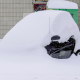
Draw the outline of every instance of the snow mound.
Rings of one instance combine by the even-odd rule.
[[[47,53],[45,49],[41,48],[38,49],[34,51],[29,52],[25,52],[25,51],[21,53],[6,53],[8,54],[4,53],[0,53],[0,80],[24,80],[22,79],[27,80],[35,80],[36,77],[37,79],[38,80],[76,80],[77,77],[77,80],[80,80],[80,66],[79,62],[80,60],[80,56],[77,57],[73,55],[68,59],[59,59],[51,58]]]
[[[57,0],[49,0],[47,3],[48,8],[61,9],[78,9],[78,7],[77,3],[76,3],[69,1]]]
[[[79,30],[76,23],[75,23],[73,19],[69,13],[65,11],[61,11],[49,10],[44,10],[46,11],[41,11],[32,13],[27,16],[15,25],[4,37],[0,43],[0,51],[6,51],[4,52],[10,51],[8,52],[25,51],[29,50],[33,49],[32,50],[37,48],[39,47],[43,47],[47,45],[51,42],[51,37],[55,35],[59,35],[61,37],[59,41],[59,42],[63,42],[68,40],[73,34],[75,38],[79,43],[79,40],[78,40],[80,36]],[[80,45],[77,45],[79,46],[75,49],[80,48]]]
[[[74,79],[80,80],[80,66],[79,62],[80,60],[80,56],[77,57],[73,55],[72,54],[71,58],[67,59],[59,59],[51,58],[47,53],[46,49],[42,48],[46,45],[50,43],[51,39],[51,37],[55,35],[58,35],[62,38],[58,41],[61,42],[63,42],[69,39],[70,36],[74,35],[74,36],[78,43],[77,42],[76,48],[80,48],[80,45],[78,45],[80,40],[79,39],[80,35],[79,30],[76,24],[69,13],[64,11],[60,11],[46,10],[47,11],[43,11],[35,12],[27,16],[14,26],[5,36],[1,41],[0,44],[0,80],[36,80],[34,79],[41,80],[76,80]]]

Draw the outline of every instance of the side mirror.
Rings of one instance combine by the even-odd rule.
[[[73,54],[77,55],[75,56],[80,55],[80,49],[78,50]]]
[[[51,36],[51,40],[59,40],[60,38],[60,36],[56,35],[52,37]]]

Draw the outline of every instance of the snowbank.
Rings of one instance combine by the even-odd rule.
[[[0,43],[1,41],[3,39],[0,39]]]
[[[47,11],[41,11],[32,13],[27,16],[19,22],[8,32],[0,43],[0,51],[6,51],[4,52],[10,51],[8,52],[24,51],[38,48],[39,47],[44,47],[44,46],[49,44],[51,41],[51,37],[55,35],[59,35],[61,37],[59,41],[59,42],[63,42],[68,40],[73,34],[76,40],[78,40],[80,36],[79,30],[76,23],[75,23],[73,19],[69,13],[64,11],[46,10]],[[77,45],[79,46],[75,49],[80,48],[80,45]]]
[[[54,80],[52,79],[57,80],[80,80],[80,66],[79,62],[80,60],[80,56],[77,57],[73,55],[72,54],[71,58],[67,59],[61,59],[63,60],[51,58],[47,53],[45,49],[41,48],[38,49],[34,51],[28,52],[11,53],[3,54],[5,53],[0,54],[0,80],[36,80],[34,79],[41,80]]]
[[[61,9],[78,9],[78,7],[77,3],[72,2],[68,1],[58,0],[49,0],[47,3],[48,8]]]
[[[69,13],[67,12],[61,11],[57,11],[49,10],[51,11],[46,10],[48,11],[41,11],[30,14],[23,19],[12,28],[5,36],[1,41],[0,44],[0,80],[36,80],[34,79],[41,80],[76,80],[74,79],[80,80],[80,66],[79,62],[80,60],[80,56],[77,57],[73,55],[72,54],[71,58],[67,59],[63,59],[63,60],[51,58],[47,53],[47,52],[43,47],[48,44],[49,44],[53,35],[58,35],[62,38],[58,41],[62,42],[66,41],[71,35],[74,35],[75,39],[78,40],[79,40],[79,36],[80,36],[78,28],[76,24]],[[80,44],[79,46],[76,48],[80,48]],[[79,44],[80,42],[76,43]]]

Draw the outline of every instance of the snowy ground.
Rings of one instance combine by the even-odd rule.
[[[3,80],[80,80],[80,79],[79,75],[78,77],[68,76],[62,75],[64,76],[60,75],[46,75],[42,74],[36,75],[32,74],[34,75],[29,75],[23,74],[21,75],[4,75],[6,76],[2,75],[1,74],[0,79]]]
[[[52,58],[49,56],[44,48],[39,48],[39,49],[32,51],[25,52],[15,53],[9,53],[5,54],[7,53],[0,54],[0,80],[80,80],[80,66],[79,62],[80,60],[80,56],[77,56],[77,57],[74,55],[73,55],[68,59],[58,59]]]
[[[77,57],[73,55],[72,54],[71,58],[67,59],[63,60],[65,59],[61,60],[52,58],[51,57],[44,54],[45,53],[44,49],[40,49],[36,51],[35,51],[33,55],[31,57],[32,52],[29,53],[31,53],[30,55],[26,55],[25,52],[18,54],[14,54],[14,55],[12,54],[8,55],[10,54],[6,55],[7,54],[3,55],[5,54],[1,55],[0,53],[0,65],[1,63],[0,68],[0,80],[80,80],[80,56]],[[0,41],[2,40],[1,38]],[[41,54],[43,53],[44,55]],[[35,62],[37,63],[34,63]]]
[[[1,38],[0,41],[2,40]]]

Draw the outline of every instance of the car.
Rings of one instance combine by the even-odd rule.
[[[37,49],[37,47],[42,47],[47,48],[45,49],[49,52],[47,53],[52,56],[52,57],[64,59],[62,58],[69,58],[73,52],[76,56],[80,51],[80,44],[79,46],[80,40],[80,32],[78,27],[76,23],[73,19],[70,13],[65,11],[53,10],[43,10],[45,11],[40,11],[32,13],[27,16],[17,23],[4,37],[0,43],[0,50],[6,51],[6,52],[11,50],[11,52],[14,51],[24,51],[28,50]],[[62,54],[63,56],[60,55]]]
[[[32,13],[27,16],[17,23],[4,37],[1,41],[0,44],[0,80],[16,80],[35,80],[33,79],[42,80],[73,80],[77,79],[80,80],[80,70],[79,72],[80,66],[79,62],[80,60],[80,56],[78,56],[76,57],[73,53],[74,51],[77,56],[77,54],[80,48],[80,34],[79,29],[77,25],[70,14],[68,12],[64,11],[46,10],[44,11],[40,11]],[[76,52],[77,50],[77,53]]]

